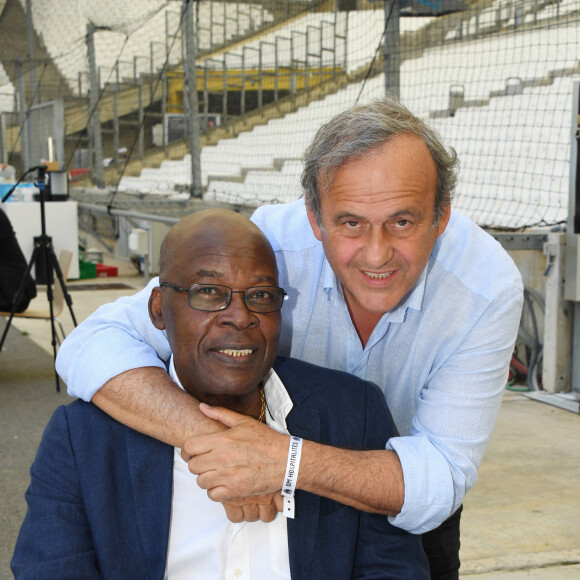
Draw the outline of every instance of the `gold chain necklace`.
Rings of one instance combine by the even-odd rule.
[[[265,397],[264,388],[261,384],[259,388],[261,400],[261,408],[260,413],[258,419],[259,422],[265,422],[265,415],[266,401]]]

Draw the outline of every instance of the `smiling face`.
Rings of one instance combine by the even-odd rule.
[[[213,312],[194,310],[188,305],[188,294],[165,287],[154,289],[150,301],[150,314],[155,327],[166,330],[173,355],[177,374],[184,388],[202,401],[215,405],[221,405],[249,415],[257,403],[257,387],[273,364],[278,350],[281,317],[279,312],[263,314],[249,311],[244,303],[242,294],[233,294],[229,306],[224,310]],[[228,286],[237,292],[253,286],[277,286],[277,271],[274,253],[261,233],[247,218],[222,210],[194,213],[194,217],[204,213],[203,221],[198,217],[180,222],[178,232],[173,235],[172,243],[167,245],[159,278],[177,286],[188,288],[193,284],[214,284]]]
[[[451,209],[446,208],[438,224],[433,226],[433,214],[437,176],[435,165],[427,147],[419,137],[403,134],[372,152],[367,157],[347,162],[336,173],[329,189],[321,198],[321,226],[317,224],[314,215],[309,210],[309,219],[315,235],[322,243],[329,263],[341,283],[353,321],[360,335],[368,336],[382,315],[396,307],[417,282],[426,265],[437,238],[445,230]]]

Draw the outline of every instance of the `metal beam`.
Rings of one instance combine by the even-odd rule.
[[[195,12],[195,3],[191,0],[184,0],[185,5],[183,12],[185,20],[186,50],[186,80],[188,88],[187,94],[188,98],[189,132],[189,140],[191,160],[191,175],[192,183],[190,193],[192,197],[202,197],[201,170],[200,132],[199,115],[199,109],[197,87],[197,67],[196,63],[197,51],[196,23],[194,22]]]
[[[400,0],[384,0],[384,7],[385,24],[384,51],[385,93],[398,97],[400,97]]]
[[[543,251],[544,245],[548,238],[548,234],[532,233],[499,233],[491,231],[489,233],[499,242],[506,251],[521,250],[534,250]]]

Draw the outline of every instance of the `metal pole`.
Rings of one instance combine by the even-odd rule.
[[[305,40],[306,44],[305,49],[305,91],[309,93],[309,77],[310,73],[309,68],[309,31],[310,27],[306,27]]]
[[[348,50],[349,42],[348,44],[349,34],[349,16],[350,12],[347,11],[345,17],[345,22],[344,45],[344,68],[343,70],[344,74],[348,74]]]
[[[34,34],[34,28],[32,14],[32,0],[26,0],[26,16],[27,34],[28,54],[30,65],[30,105],[33,106],[33,99],[36,89],[36,76],[35,57]]]
[[[161,112],[162,138],[164,153],[167,157],[167,143],[166,126],[167,104],[167,77],[166,68],[164,68],[162,74],[162,89]]]
[[[150,44],[150,67],[149,90],[149,101],[152,102],[154,98],[154,85],[153,81],[154,77],[155,66],[154,57],[155,59],[154,50],[154,44],[153,40]]]
[[[116,82],[114,88],[113,113],[113,161],[116,168],[119,168],[119,150],[120,146],[118,104],[119,82],[119,68],[117,64],[116,69]]]
[[[278,60],[279,56],[278,49],[278,38],[277,36],[274,47],[275,69],[275,78],[274,83],[275,81],[274,92],[274,102],[277,106],[278,103],[279,89],[279,64]]]
[[[240,101],[241,117],[244,122],[246,118],[246,74],[245,59],[246,51],[248,47],[244,46],[242,49],[241,77],[241,96]]]
[[[258,62],[258,78],[259,82],[258,87],[258,109],[260,114],[262,114],[263,102],[263,74],[262,41],[259,45]]]
[[[228,123],[228,106],[227,83],[227,70],[226,55],[225,52],[223,56],[222,75],[222,104],[223,123],[226,127]]]
[[[87,138],[88,160],[88,167],[90,172],[91,178],[94,178],[95,171],[94,148],[94,128],[90,118],[91,102],[90,91],[90,87],[87,92]]]
[[[295,68],[294,64],[295,60],[294,55],[294,36],[295,35],[291,34],[290,39],[290,83],[289,81],[290,92],[293,100],[295,98],[296,86]]]
[[[333,70],[332,75],[333,80],[337,79],[336,78],[336,73],[337,61],[336,57],[337,45],[337,23],[336,2],[335,5],[335,9],[333,27],[333,62],[332,66]]]
[[[384,4],[385,24],[384,59],[385,93],[400,97],[400,29],[399,25],[400,7],[400,0],[385,0]]]
[[[170,31],[169,22],[169,12],[165,12],[165,52],[167,61],[169,61],[170,47],[170,42],[169,38],[170,36],[169,29]]]
[[[94,154],[95,182],[98,188],[105,188],[102,141],[99,105],[99,88],[94,41],[95,26],[90,21],[87,25],[87,53],[89,65],[89,113],[88,124],[92,125]]]
[[[3,121],[2,115],[0,111],[0,163],[6,163],[7,161],[4,142]]]
[[[26,11],[27,33],[28,54],[29,58],[30,74],[29,78],[30,82],[29,91],[29,106],[31,111],[34,102],[34,98],[37,87],[35,59],[34,34],[34,28],[32,14],[32,0],[26,0]],[[32,147],[34,142],[33,129],[33,124],[31,121],[30,115],[28,115],[27,130],[27,145],[28,149],[27,154],[29,160],[32,161]],[[36,160],[40,163],[40,158]]]
[[[576,81],[573,83],[572,96],[571,141],[570,150],[569,191],[568,217],[566,233],[564,298],[573,302],[574,306],[572,338],[572,352],[571,391],[580,392],[580,260],[580,153],[579,149],[580,137],[580,82]]]
[[[203,102],[204,124],[204,130],[207,135],[209,128],[208,122],[209,106],[209,100],[208,77],[208,65],[207,60],[204,63],[204,79]]]
[[[322,86],[323,82],[323,71],[324,61],[323,63],[324,51],[323,47],[324,45],[324,39],[323,34],[324,22],[322,22],[320,26],[320,48],[319,46],[320,53],[320,57],[319,80],[319,85]]]
[[[52,128],[52,134],[55,140],[55,145],[54,149],[56,156],[56,160],[59,164],[60,171],[67,171],[66,162],[65,143],[66,139],[65,132],[65,112],[63,98],[59,96],[54,102],[53,110],[54,114]]]
[[[144,158],[144,121],[143,98],[143,80],[141,75],[138,81],[138,137],[139,157],[142,162]]]
[[[24,91],[23,66],[22,60],[18,59],[16,62],[18,96],[19,101],[18,106],[19,116],[20,134],[21,171],[21,173],[27,170],[30,165],[30,159],[28,153],[28,141],[26,128],[25,126],[28,122],[25,115],[26,105]]]
[[[191,0],[184,0],[185,5],[184,10],[186,42],[186,82],[188,90],[189,134],[189,140],[191,159],[191,175],[192,179],[191,192],[191,197],[202,197],[201,170],[200,135],[198,94],[197,92],[196,41],[196,33],[194,23],[194,2]]]
[[[210,50],[213,49],[214,42],[213,41],[213,0],[209,0],[210,4],[209,9],[210,7],[209,18],[209,38]]]

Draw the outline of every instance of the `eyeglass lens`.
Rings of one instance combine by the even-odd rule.
[[[219,285],[210,285],[200,284],[192,286],[189,290],[189,305],[195,309],[207,311],[215,311],[227,308],[231,301],[232,293],[243,293],[244,302],[249,311],[265,313],[279,311],[284,300],[284,292],[281,288],[264,286],[262,287],[250,287],[243,291],[232,291],[230,287]]]

